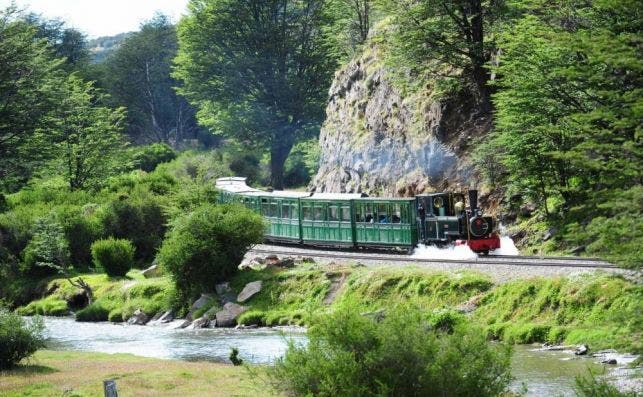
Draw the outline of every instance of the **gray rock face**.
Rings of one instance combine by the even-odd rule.
[[[247,284],[239,294],[237,298],[237,302],[245,302],[250,298],[257,293],[261,291],[262,287],[262,281],[255,281]]]
[[[192,306],[192,312],[199,309],[208,303],[209,300],[212,299],[212,296],[208,294],[202,294],[200,298],[195,301]]]
[[[236,321],[239,315],[248,309],[243,306],[230,302],[229,302],[224,305],[223,310],[216,312],[216,327],[232,327],[236,325]]]
[[[162,272],[159,266],[155,264],[142,271],[142,275],[146,278],[151,278],[158,277],[162,276]]]
[[[188,328],[190,329],[194,329],[205,328],[209,326],[210,320],[205,316],[203,316],[193,321]]]
[[[473,136],[490,128],[489,121],[471,116],[476,110],[469,97],[463,96],[449,100],[435,99],[433,86],[403,97],[398,89],[391,83],[392,79],[379,57],[379,48],[373,47],[360,58],[351,62],[336,74],[329,92],[329,101],[326,111],[327,116],[320,133],[320,168],[310,187],[319,192],[363,192],[388,196],[411,196],[420,192],[438,190],[463,182],[471,186],[471,169],[462,163],[458,154]]]

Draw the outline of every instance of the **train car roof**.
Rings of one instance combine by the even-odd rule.
[[[306,199],[329,200],[352,200],[367,196],[365,193],[314,193]]]
[[[218,178],[216,181],[215,187],[221,190],[232,193],[240,193],[261,192],[260,190],[247,186],[245,177],[224,177],[222,178]]]
[[[413,197],[396,197],[392,198],[376,197],[363,197],[356,200],[359,201],[365,201],[363,202],[370,201],[402,201],[406,202],[410,201],[414,201],[416,199]]]

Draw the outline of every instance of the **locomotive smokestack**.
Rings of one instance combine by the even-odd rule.
[[[478,198],[478,194],[477,190],[469,190],[468,193],[469,197],[469,201],[470,207],[472,211],[478,208],[478,204],[477,200]]]

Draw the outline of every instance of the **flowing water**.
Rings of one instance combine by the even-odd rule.
[[[127,353],[154,358],[226,362],[232,347],[238,348],[242,358],[248,363],[271,363],[285,352],[289,340],[302,344],[306,343],[306,336],[303,328],[297,328],[221,329],[202,329],[196,330],[176,329],[166,326],[142,326],[76,322],[71,318],[58,318],[46,317],[45,322],[47,330],[48,348],[55,350],[76,350],[112,353]],[[604,367],[590,358],[578,358],[569,352],[542,352],[528,346],[516,346],[512,360],[512,374],[516,378],[512,385],[512,390],[519,391],[526,386],[528,396],[573,396],[574,377],[578,375],[587,374],[588,369],[601,371]]]

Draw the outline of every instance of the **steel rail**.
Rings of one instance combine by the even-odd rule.
[[[508,260],[498,260],[497,256],[492,258],[486,257],[480,257],[468,260],[462,259],[444,259],[416,258],[408,255],[390,254],[366,254],[347,251],[341,252],[316,249],[299,248],[295,251],[281,250],[277,249],[254,248],[249,251],[264,254],[279,254],[289,256],[306,256],[322,258],[333,258],[347,260],[361,260],[390,262],[415,263],[432,263],[466,265],[474,265],[479,264],[488,265],[554,267],[593,268],[617,269],[617,267],[611,264],[605,262],[591,261],[580,262],[575,260],[567,261],[562,260],[552,261],[548,259],[541,259],[526,257],[515,256],[506,258]]]

